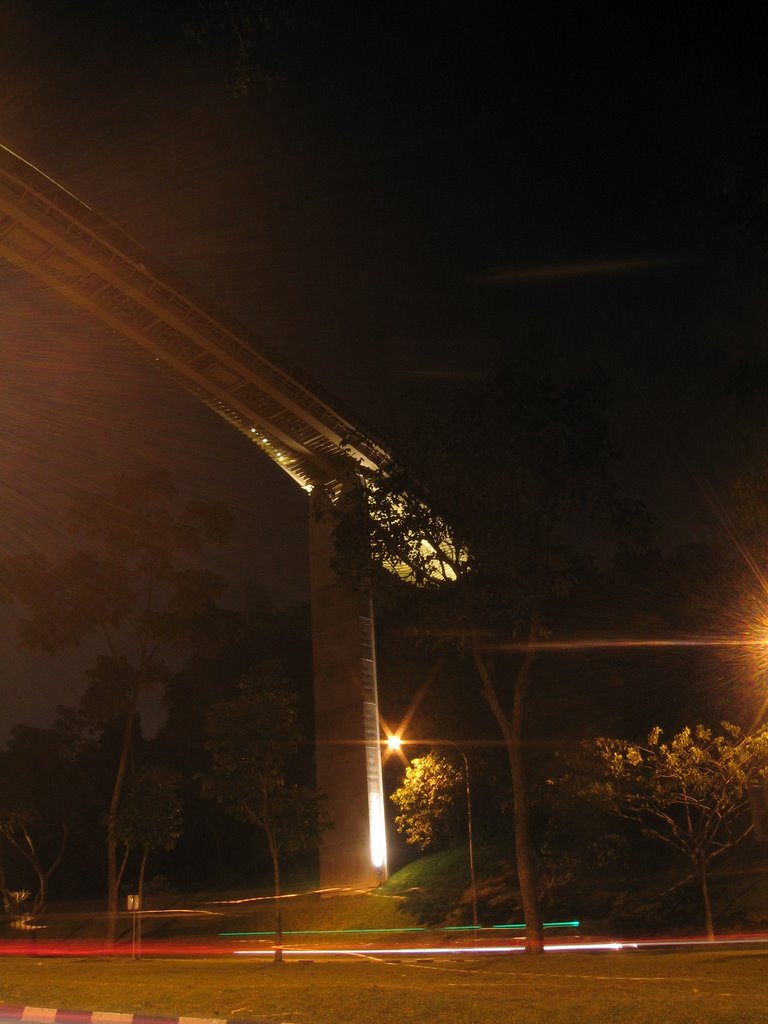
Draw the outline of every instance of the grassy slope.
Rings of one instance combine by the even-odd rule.
[[[768,952],[729,949],[680,953],[551,954],[533,959],[520,954],[477,960],[460,959],[382,960],[362,954],[358,962],[274,963],[230,958],[159,960],[11,957],[0,960],[0,999],[1,1003],[172,1016],[231,1017],[297,1024],[335,1024],[344,1019],[360,1024],[374,1024],[395,1017],[399,1024],[516,1024],[619,1022],[637,1024],[682,1024],[700,1020],[713,1024],[750,1024],[768,1019]],[[417,922],[405,911],[404,894],[436,885],[447,870],[460,875],[460,864],[447,857],[408,866],[378,892],[322,897],[316,894],[285,901],[285,925],[288,930],[411,927]],[[210,938],[225,930],[269,930],[273,924],[273,906],[268,902],[228,902],[222,894],[174,899],[179,910],[194,906],[207,912],[202,916],[162,918],[155,927],[158,937]],[[78,915],[59,919],[60,931],[81,934],[93,926],[93,917]]]
[[[468,924],[471,919],[466,852],[460,848],[418,858],[396,874],[377,891],[329,895],[311,894],[283,900],[283,919],[285,932],[335,932],[347,929],[405,930],[426,924]],[[595,867],[593,886],[572,886],[560,893],[556,904],[545,909],[545,920],[580,919],[583,933],[619,937],[671,933],[700,933],[702,929],[701,899],[695,885],[679,889],[670,886],[670,878],[659,875],[642,880],[632,877],[632,884],[614,893],[610,915],[599,898],[600,872]],[[275,906],[266,893],[243,900],[243,892],[172,895],[146,899],[144,908],[168,908],[170,915],[145,920],[143,928],[145,938],[213,941],[222,933],[272,932],[275,925]],[[768,870],[760,863],[745,871],[732,870],[712,880],[717,927],[722,933],[763,930],[768,926]],[[59,939],[101,937],[105,928],[96,908],[74,907],[67,913],[47,914],[44,938]],[[494,889],[484,880],[494,875],[496,850],[480,848],[479,865],[480,920],[483,924],[517,921],[521,918],[512,901],[494,905]],[[130,938],[131,916],[123,914],[123,936]],[[287,942],[304,943],[306,938],[286,936]],[[14,934],[3,928],[0,938],[14,939]]]

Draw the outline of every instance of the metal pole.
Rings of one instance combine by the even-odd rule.
[[[471,887],[473,924],[476,938],[479,926],[478,919],[477,894],[473,847],[473,834],[471,800],[470,776],[468,760],[464,751],[453,741],[446,741],[458,751],[464,761],[466,790],[467,810],[468,844]]]
[[[477,893],[473,844],[473,833],[471,799],[470,775],[468,759],[463,749],[452,740],[440,740],[438,743],[454,747],[462,757],[464,763],[467,807],[467,823],[469,862],[471,889],[473,926],[476,939],[479,926],[477,903]],[[387,744],[393,750],[400,748],[403,742],[398,735],[388,737]]]

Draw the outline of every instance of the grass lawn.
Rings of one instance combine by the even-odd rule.
[[[394,1021],[398,1024],[558,1024],[621,1024],[764,1023],[768,1018],[768,951],[721,949],[711,951],[652,953],[549,954],[538,958],[519,955],[470,960],[289,962],[282,964],[223,959],[161,960],[7,958],[0,960],[0,1003],[173,1016],[236,1017],[287,1024],[371,1024]]]

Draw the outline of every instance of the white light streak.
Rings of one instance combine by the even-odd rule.
[[[492,955],[525,953],[525,947],[523,943],[515,946],[506,945],[490,946],[437,946],[385,947],[365,949],[345,948],[290,948],[282,947],[285,956],[350,957],[367,957],[428,956],[432,957],[466,955]],[[617,952],[627,950],[637,950],[639,943],[601,942],[546,944],[543,949],[547,952],[573,952],[594,951]],[[235,950],[234,956],[263,957],[273,957],[273,947],[266,947],[261,949]]]

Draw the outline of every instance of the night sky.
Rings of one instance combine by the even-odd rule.
[[[739,254],[738,225],[725,195],[739,188],[765,130],[764,25],[698,11],[696,23],[618,4],[599,12],[540,5],[537,15],[511,4],[504,15],[482,5],[287,3],[291,18],[264,38],[264,55],[284,81],[269,92],[256,82],[244,99],[232,96],[233,39],[219,34],[197,45],[184,31],[186,9],[171,3],[1,0],[0,7],[0,138],[124,228],[197,291],[211,296],[386,437],[397,436],[408,418],[504,360],[561,377],[603,371],[612,382],[627,484],[643,496],[665,525],[665,543],[704,536],[716,526],[698,485],[717,490],[725,453],[720,428],[723,387],[734,365],[765,350],[766,287]],[[231,503],[239,520],[236,542],[219,563],[234,585],[246,575],[268,588],[278,604],[307,598],[306,496],[243,438],[105,332],[3,264],[0,271],[0,555],[35,545],[52,554],[67,549],[57,524],[76,487],[102,487],[116,469],[170,468],[184,493]],[[75,702],[82,686],[78,667],[17,651],[12,612],[0,610],[4,690],[0,732],[18,720],[48,722],[57,701]]]

